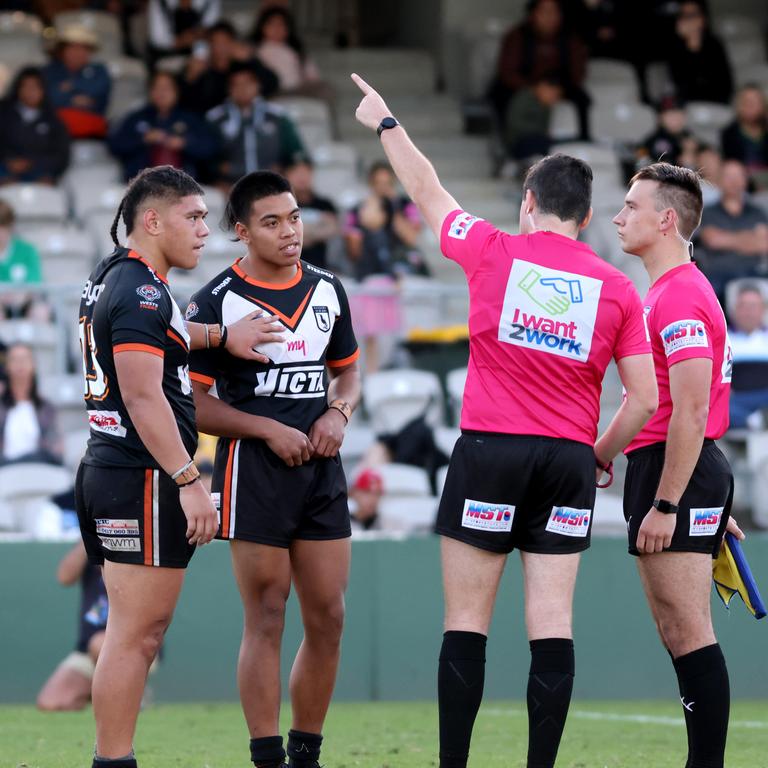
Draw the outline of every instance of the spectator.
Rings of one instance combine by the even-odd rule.
[[[42,69],[50,102],[73,138],[103,138],[107,132],[106,112],[111,88],[111,78],[105,66],[92,61],[93,54],[98,47],[98,39],[92,31],[80,25],[69,25],[59,33],[52,61]]]
[[[265,101],[260,94],[260,81],[257,72],[251,63],[240,63],[232,65],[228,83],[228,99],[221,105],[208,112],[206,118],[220,133],[223,148],[222,159],[213,171],[214,180],[217,185],[227,188],[245,174],[259,170],[280,170],[292,162],[297,156],[306,154],[295,126],[282,109]]]
[[[353,531],[364,531],[373,530],[378,527],[378,506],[384,491],[382,476],[374,469],[368,468],[359,473],[350,489],[348,501]]]
[[[42,283],[41,264],[39,254],[33,245],[13,235],[15,220],[15,213],[12,207],[4,200],[0,198],[0,315],[8,319],[37,314],[36,306],[39,302],[25,287]]]
[[[32,349],[24,343],[14,343],[9,346],[6,357],[7,386],[0,400],[0,459],[1,463],[32,461],[37,462],[61,463],[62,449],[53,406],[41,398],[38,393],[36,368]]]
[[[218,21],[221,13],[220,0],[149,0],[148,7],[149,55],[152,64],[165,57],[172,56],[187,56],[195,45],[203,40],[207,29]]]
[[[547,148],[546,129],[551,108],[562,99],[574,102],[579,114],[580,139],[588,140],[588,114],[589,98],[581,86],[586,73],[587,49],[583,42],[564,25],[561,3],[557,0],[529,0],[527,7],[528,15],[523,23],[509,31],[502,42],[495,78],[489,90],[489,96],[496,112],[502,136],[515,156],[522,157],[529,154],[545,152]]]
[[[144,168],[170,164],[194,176],[198,176],[199,166],[214,157],[218,150],[218,135],[202,117],[183,110],[177,106],[179,87],[174,77],[167,72],[157,71],[150,80],[148,104],[126,116],[117,129],[109,137],[110,150],[122,161],[125,179],[129,180]]]
[[[236,62],[250,62],[258,74],[259,81],[262,85],[262,95],[267,99],[277,90],[278,84],[276,75],[258,60],[252,57],[250,46],[239,40],[234,27],[228,21],[219,21],[207,30],[207,50],[200,46],[190,58],[181,81],[181,105],[186,109],[203,115],[226,100],[228,93],[228,78],[231,66]]]
[[[327,255],[329,243],[341,235],[341,230],[337,210],[331,201],[318,195],[314,190],[312,162],[307,158],[299,158],[285,169],[285,175],[293,189],[294,195],[301,209],[301,217],[304,229],[302,259],[322,269],[326,269],[328,265]]]
[[[716,148],[706,144],[700,144],[697,151],[696,162],[693,169],[698,171],[704,182],[701,186],[702,190],[703,203],[705,207],[720,200],[720,192],[719,188],[722,169],[722,156]]]
[[[41,71],[34,67],[26,67],[20,71],[11,87],[8,98],[0,104],[0,183],[29,182],[54,184],[66,168],[69,158],[69,136],[66,128],[57,117],[48,103]]]
[[[697,143],[687,126],[686,114],[679,103],[673,98],[665,98],[661,103],[658,110],[658,121],[656,129],[652,134],[645,138],[638,152],[641,165],[662,161],[691,168],[695,167]]]
[[[768,326],[766,322],[766,311],[768,307],[765,296],[758,285],[752,282],[740,285],[731,313],[732,326],[729,332],[733,361],[730,407],[730,428],[745,428],[752,425],[762,428],[768,427],[768,364]]]
[[[738,161],[728,160],[723,163],[720,186],[721,196],[720,201],[704,208],[700,231],[700,242],[705,251],[702,261],[702,268],[712,284],[719,298],[723,302],[725,284],[732,279],[757,276],[765,271],[768,254],[768,218],[762,210],[750,202],[746,193],[748,178],[744,165]]]
[[[768,110],[764,93],[757,85],[750,84],[741,88],[737,94],[735,107],[736,119],[724,129],[721,135],[722,151],[725,158],[738,160],[746,165],[753,183],[760,189],[768,189]]]
[[[703,4],[694,0],[686,0],[680,4],[674,34],[668,50],[667,62],[677,98],[684,103],[691,101],[707,101],[728,104],[731,99],[733,87],[730,64],[723,44],[710,30],[706,10]]]

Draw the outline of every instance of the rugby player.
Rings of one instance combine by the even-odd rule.
[[[644,302],[659,390],[659,409],[626,449],[628,464],[624,492],[624,512],[628,525],[629,553],[638,557],[638,570],[659,635],[675,666],[688,735],[688,768],[722,768],[729,715],[729,682],[725,660],[714,634],[710,612],[712,563],[727,529],[742,539],[743,535],[729,514],[733,495],[733,477],[727,460],[714,442],[727,431],[732,358],[725,317],[710,284],[689,256],[690,241],[701,220],[702,196],[699,177],[694,171],[660,162],[640,170],[632,180],[621,211],[614,219],[624,251],[641,258],[652,283]]]
[[[93,678],[92,696],[96,727],[96,748],[93,767],[134,768],[133,737],[147,673],[171,619],[187,566],[196,545],[210,542],[218,526],[217,512],[192,460],[197,444],[192,393],[187,362],[192,333],[196,344],[217,346],[230,335],[222,326],[186,325],[169,291],[166,275],[171,267],[190,269],[197,265],[207,232],[202,188],[188,175],[168,165],[141,172],[130,184],[111,227],[116,250],[94,268],[81,295],[79,328],[85,379],[85,393],[91,436],[76,478],[76,500],[81,532],[90,563],[102,565],[110,609],[105,636]],[[256,359],[252,347],[274,336],[274,322],[249,318],[230,333],[240,354]],[[128,233],[127,247],[120,247],[116,233],[121,215]]]
[[[263,768],[283,765],[286,755],[278,723],[280,700],[280,653],[286,600],[293,582],[301,607],[305,635],[291,670],[290,685],[293,719],[287,742],[288,763],[295,768],[316,768],[319,759],[323,724],[333,691],[339,657],[350,556],[350,522],[344,473],[338,453],[349,418],[360,397],[359,354],[344,290],[336,276],[301,260],[303,230],[299,208],[288,181],[273,172],[255,172],[240,178],[231,191],[225,216],[227,225],[247,249],[247,253],[193,296],[186,318],[224,325],[259,310],[279,318],[285,340],[258,346],[269,363],[237,360],[221,350],[198,351],[191,355],[191,375],[200,430],[219,436],[211,490],[222,514],[217,537],[230,542],[234,572],[244,607],[244,628],[237,672],[242,706],[249,731],[251,761]],[[209,393],[215,383],[218,398]]]
[[[528,767],[553,766],[569,706],[573,680],[572,599],[580,553],[589,546],[597,467],[601,462],[594,452],[602,377],[611,358],[615,359],[628,395],[605,436],[607,450],[619,452],[656,409],[657,392],[639,296],[630,281],[575,238],[590,220],[591,169],[581,161],[559,154],[533,165],[523,184],[519,236],[508,235],[463,209],[441,185],[431,164],[416,148],[379,95],[357,75],[351,75],[365,95],[356,112],[359,122],[378,131],[388,158],[406,190],[440,240],[443,253],[463,267],[470,287],[470,357],[461,420],[462,434],[454,449],[435,527],[442,537],[445,625],[438,675],[441,768],[463,768],[467,763],[472,729],[482,699],[486,640],[499,582],[508,555],[515,547],[521,551],[531,663],[528,690],[529,736]]]

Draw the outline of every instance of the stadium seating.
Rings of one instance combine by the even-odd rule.
[[[94,263],[96,254],[93,239],[85,230],[56,227],[38,227],[25,231],[25,239],[37,247],[41,257],[44,282],[48,284],[57,285],[74,285],[79,288],[82,284],[84,275],[88,274]]]
[[[311,151],[311,147],[326,144],[332,141],[332,128],[329,108],[326,103],[315,99],[300,97],[282,97],[274,101],[284,109],[290,118],[295,122],[305,146]]]
[[[378,507],[378,523],[382,531],[389,533],[426,533],[432,530],[436,516],[439,500],[434,497],[406,496],[394,498],[385,496],[380,501]]]
[[[572,141],[579,135],[578,114],[576,108],[571,102],[565,101],[560,101],[554,107],[551,112],[549,128],[549,136],[556,141]]]
[[[464,390],[466,382],[467,372],[467,368],[459,368],[449,372],[446,378],[446,387],[448,395],[450,408],[453,415],[454,424],[458,425],[460,421]]]
[[[45,61],[42,43],[43,24],[37,17],[17,11],[0,13],[0,57],[4,63],[15,69],[23,65],[41,63]]]
[[[368,375],[363,382],[363,391],[365,407],[370,416],[372,428],[378,433],[388,433],[397,432],[410,421],[422,415],[426,416],[428,422],[434,426],[442,422],[442,391],[438,377],[432,373],[410,369],[397,369]]]
[[[597,105],[611,103],[615,100],[628,103],[639,103],[639,86],[634,68],[628,62],[606,59],[594,59],[589,62],[585,84],[587,90]]]
[[[86,223],[91,214],[109,213],[113,215],[125,193],[125,184],[112,184],[110,185],[79,185],[72,189],[75,214],[79,221]]]
[[[59,373],[51,375],[46,372],[39,377],[40,394],[57,408],[60,431],[64,434],[81,429],[87,425],[83,404],[83,378],[82,371],[78,370],[75,374],[63,374]]]
[[[585,142],[571,142],[558,145],[558,151],[578,158],[586,162],[592,167],[595,177],[601,176],[618,184],[622,183],[622,176],[618,157],[613,147],[593,144]],[[635,137],[643,135],[639,130]]]
[[[61,189],[42,184],[33,184],[12,184],[0,187],[0,196],[12,206],[16,214],[17,220],[21,225],[36,225],[41,224],[64,225],[68,214],[68,208],[66,196]]]
[[[685,108],[689,128],[697,136],[711,145],[719,147],[721,130],[733,120],[734,116],[733,110],[728,105],[706,102],[689,102]]]
[[[651,133],[656,125],[656,115],[653,109],[645,105],[619,101],[597,102],[593,107],[591,115],[591,129],[593,137],[599,141],[633,144],[639,139]]]
[[[67,353],[65,341],[68,328],[63,325],[33,322],[19,319],[20,320],[6,320],[0,324],[0,341],[7,345],[17,342],[25,343],[33,348],[37,371],[44,372],[58,373],[65,370],[65,362]]]
[[[389,463],[376,466],[376,471],[382,476],[384,496],[389,498],[398,497],[429,497],[431,492],[427,473],[421,468],[405,464]]]
[[[46,531],[41,531],[41,518],[50,508],[46,500],[51,496],[65,491],[72,486],[71,472],[66,468],[50,464],[34,462],[20,462],[0,467],[0,527],[40,537]],[[51,535],[56,536],[60,533],[54,525],[50,531]]]
[[[122,56],[122,35],[119,20],[116,14],[104,11],[88,10],[73,10],[57,13],[53,20],[56,31],[60,31],[69,26],[76,25],[84,27],[92,32],[98,37],[99,43],[98,55],[100,59],[107,59]]]

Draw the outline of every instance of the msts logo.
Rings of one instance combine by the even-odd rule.
[[[686,319],[669,324],[660,333],[664,347],[665,354],[668,357],[675,352],[688,347],[708,347],[708,341],[705,326],[701,321],[693,319]]]
[[[572,537],[586,537],[589,531],[591,516],[591,510],[566,507],[553,507],[546,527],[546,531]]]
[[[716,534],[720,525],[723,507],[717,508],[694,508],[690,509],[690,521],[689,536],[710,536]]]
[[[465,212],[460,212],[455,218],[449,227],[448,236],[455,239],[465,240],[471,229],[477,221],[483,221],[483,220],[470,214]]]
[[[514,506],[484,502],[469,499],[465,499],[462,523],[462,527],[493,532],[507,532],[511,531],[515,508]]]

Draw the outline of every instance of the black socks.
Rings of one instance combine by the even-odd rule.
[[[439,663],[438,684],[440,753],[440,768],[466,768],[473,726],[482,700],[484,683],[486,636],[478,633],[458,631],[447,631],[444,635]]]
[[[132,750],[131,754],[118,758],[107,758],[94,756],[92,768],[137,768],[137,762]]]
[[[323,737],[319,734],[310,733],[294,730],[290,730],[288,736],[287,751],[291,768],[312,768],[318,764]]]
[[[570,703],[575,668],[573,643],[572,639],[550,638],[530,641],[531,659],[527,697],[529,725],[528,768],[550,768],[554,765]]]
[[[268,737],[254,738],[250,740],[250,746],[251,760],[257,768],[280,768],[284,763],[286,753],[283,747],[283,739],[280,735]]]
[[[713,644],[679,657],[673,661],[677,675],[688,735],[689,752],[686,768],[723,768],[730,704],[730,694],[728,674],[724,658],[719,644]]]

